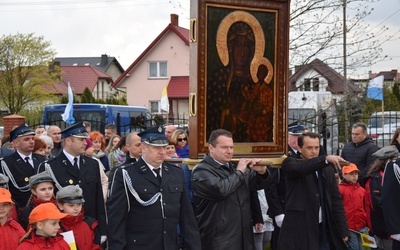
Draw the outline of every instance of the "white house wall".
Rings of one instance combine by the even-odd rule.
[[[305,79],[308,79],[319,78],[319,91],[326,91],[327,85],[328,87],[328,83],[327,79],[322,76],[316,71],[312,69],[307,71],[301,76],[300,76],[296,82],[296,89],[299,89],[300,92],[299,86],[303,85]]]

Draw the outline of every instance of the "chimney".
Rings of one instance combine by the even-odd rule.
[[[179,26],[179,16],[176,14],[172,14],[170,15],[171,19],[171,24],[175,26]]]
[[[101,57],[101,63],[100,64],[101,66],[105,66],[107,64],[108,58],[107,54],[102,54]]]

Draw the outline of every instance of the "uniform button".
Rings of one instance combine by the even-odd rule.
[[[163,190],[161,187],[160,191],[162,192]]]
[[[147,192],[147,189],[144,189],[145,192]]]
[[[164,235],[165,234],[168,232],[164,231]]]
[[[136,240],[133,241],[136,243]]]
[[[175,189],[178,190],[177,186]]]
[[[167,203],[163,203],[164,207],[166,204]]]

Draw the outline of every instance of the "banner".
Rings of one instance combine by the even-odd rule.
[[[385,76],[381,75],[370,80],[369,85],[367,91],[367,98],[375,100],[379,100],[382,101],[383,99],[383,85],[384,77]]]
[[[73,93],[69,81],[68,84],[68,104],[67,104],[64,112],[61,116],[63,121],[69,124],[74,124],[75,122],[75,120],[73,116]]]

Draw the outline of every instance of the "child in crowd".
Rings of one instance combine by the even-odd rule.
[[[384,173],[387,163],[391,161],[399,156],[399,151],[395,145],[390,145],[382,148],[374,153],[373,155],[376,159],[370,167],[364,180],[365,182],[365,205],[367,216],[367,224],[369,229],[369,233],[374,236],[378,247],[378,249],[392,249],[392,240],[390,238],[386,228],[382,206],[382,182]]]
[[[70,217],[61,219],[61,227],[60,231],[63,232],[72,230],[74,235],[75,241],[78,249],[83,250],[93,250],[102,249],[99,245],[94,243],[95,239],[95,230],[98,224],[96,220],[92,218],[84,216],[83,209],[84,200],[82,190],[79,186],[69,185],[59,190],[56,197],[57,199],[57,205],[60,210],[70,215]]]
[[[343,180],[339,185],[339,190],[341,194],[346,216],[347,221],[350,232],[349,231],[350,237],[347,243],[349,250],[361,250],[363,249],[360,236],[357,232],[366,232],[366,213],[364,208],[365,190],[360,185],[357,181],[359,171],[356,165],[352,163],[348,164],[350,165],[342,167]]]
[[[11,212],[10,210],[9,215],[13,220],[18,221],[18,216],[20,209],[17,207],[15,202],[12,203]],[[2,174],[0,174],[0,188],[4,188],[8,190],[9,189],[8,182],[9,184],[9,179],[6,175]]]
[[[9,215],[14,203],[11,198],[11,194],[8,190],[4,188],[0,188],[0,221],[1,225],[0,236],[0,250],[7,250],[16,249],[18,245],[20,239],[25,233],[24,229],[20,225],[19,223],[12,219]]]
[[[24,229],[28,229],[28,222],[29,216],[32,210],[37,206],[41,204],[50,202],[54,204],[56,201],[54,195],[54,182],[52,178],[48,172],[45,171],[38,174],[34,175],[29,178],[29,184],[31,192],[31,196],[27,203],[26,207],[22,208],[22,211],[19,217],[19,222]]]
[[[21,238],[21,242],[17,249],[18,250],[37,250],[42,249],[65,250],[70,250],[70,246],[68,244],[58,232],[60,228],[59,223],[60,219],[70,216],[68,214],[62,213],[58,210],[55,204],[51,203],[45,203],[39,205],[33,209],[29,217],[29,222],[30,228],[28,232]]]

